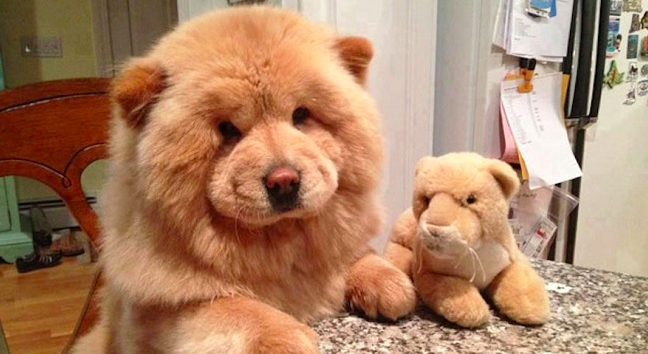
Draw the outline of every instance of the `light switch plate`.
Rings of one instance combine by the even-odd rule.
[[[50,36],[46,37],[42,36],[21,36],[21,54],[25,57],[62,57],[62,39],[58,36]]]

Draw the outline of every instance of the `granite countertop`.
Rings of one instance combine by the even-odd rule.
[[[494,315],[485,327],[475,330],[461,329],[443,320],[421,305],[417,309],[415,314],[396,323],[375,323],[353,316],[344,316],[321,321],[313,326],[319,335],[321,352],[334,354],[355,353],[587,353],[648,353],[648,278],[636,277],[622,274],[589,269],[547,261],[533,261],[533,265],[545,279],[550,294],[552,317],[548,323],[539,327],[526,327],[508,322]]]

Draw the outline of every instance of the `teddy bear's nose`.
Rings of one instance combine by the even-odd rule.
[[[439,193],[433,197],[429,205],[426,215],[426,219],[427,223],[436,227],[444,227],[452,225],[457,215],[457,211],[460,207],[454,197],[446,193]]]
[[[264,177],[264,182],[267,193],[272,206],[276,210],[281,212],[290,210],[296,207],[300,185],[300,177],[298,172],[293,168],[285,166],[281,166],[273,169]]]

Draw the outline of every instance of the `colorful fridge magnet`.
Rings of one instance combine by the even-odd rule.
[[[624,104],[629,105],[631,105],[635,103],[636,99],[636,83],[633,82],[629,90],[626,95],[624,102]]]
[[[616,47],[616,39],[617,33],[613,32],[608,32],[607,46],[606,49],[606,57],[613,57],[617,54]]]
[[[624,73],[620,73],[618,70],[617,65],[615,60],[611,60],[610,67],[607,73],[603,79],[603,84],[608,86],[611,89],[615,86],[623,82],[624,77]]]
[[[648,79],[643,79],[637,82],[637,87],[636,92],[637,90],[637,95],[642,96],[646,96],[644,95],[648,94]]]
[[[641,20],[642,29],[648,29],[648,11],[646,11],[643,16]]]
[[[610,17],[609,22],[608,38],[606,50],[606,57],[612,57],[621,51],[620,50],[622,40],[622,36],[619,31],[620,18],[616,17]]]
[[[637,62],[630,62],[629,64],[628,71],[626,77],[626,82],[633,82],[637,81],[639,70]]]
[[[621,47],[623,38],[622,34],[618,33],[617,32],[615,44],[615,48],[616,52],[620,52],[621,51]]]
[[[636,59],[638,54],[639,38],[637,34],[633,34],[628,36],[627,55],[627,59]]]
[[[620,30],[620,17],[610,17],[609,20],[609,24],[608,31],[618,33]]]
[[[619,33],[619,25],[621,21],[620,17],[610,17],[608,24],[608,38],[607,47],[605,50],[605,56],[612,57],[616,55],[621,47],[621,36]]]
[[[610,15],[615,16],[620,16],[623,8],[623,0],[611,0],[610,3]]]
[[[606,57],[612,57],[616,55],[617,54],[616,45],[616,41],[617,33],[615,32],[608,32],[607,46],[606,49]]]
[[[640,54],[643,59],[648,59],[648,36],[644,36],[641,41],[641,47]]]
[[[543,17],[547,18],[554,17],[550,15],[555,11],[556,4],[554,0],[528,0],[527,12],[532,16],[537,17]]]
[[[640,14],[632,14],[632,20],[630,30],[629,32],[632,33],[639,31],[641,28]]]
[[[623,11],[628,12],[639,12],[643,11],[641,6],[642,0],[623,0]]]
[[[641,75],[645,77],[646,76],[648,76],[648,64],[644,64],[643,66],[642,64],[641,71],[640,70],[641,74]]]

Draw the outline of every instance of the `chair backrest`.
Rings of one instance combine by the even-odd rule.
[[[33,178],[52,188],[63,200],[81,227],[93,242],[97,242],[99,237],[97,216],[87,201],[81,186],[81,174],[90,163],[107,157],[107,143],[110,109],[108,94],[110,79],[98,78],[89,78],[43,82],[8,90],[0,91],[0,177],[11,175]]]
[[[107,145],[110,111],[108,92],[111,79],[99,78],[89,78],[43,82],[8,90],[0,91],[0,177],[13,175],[32,178],[46,184],[59,195],[92,242],[96,244],[99,240],[98,218],[84,195],[81,184],[81,174],[90,163],[107,157]],[[70,341],[64,351],[66,353],[73,341],[88,331],[96,322],[98,318],[99,290],[101,286],[101,278],[99,272],[93,282],[79,320]]]

